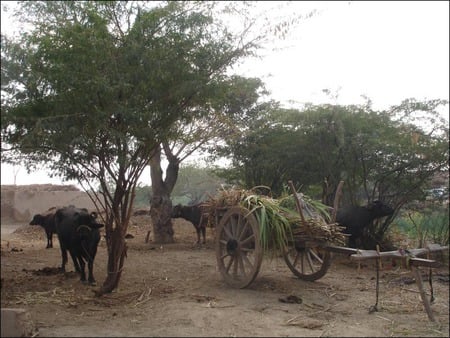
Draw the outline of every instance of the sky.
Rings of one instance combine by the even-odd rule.
[[[270,93],[270,97],[288,107],[300,107],[303,103],[361,104],[365,102],[364,96],[371,100],[374,109],[384,109],[397,104],[408,98],[420,100],[431,99],[449,99],[449,1],[294,1],[290,2],[260,2],[266,6],[280,4],[290,13],[306,13],[313,9],[317,10],[316,14],[304,20],[291,32],[286,40],[267,49],[261,59],[248,59],[233,70],[240,75],[261,77]],[[1,163],[1,184],[62,184],[60,179],[48,177],[44,171],[27,174],[24,168],[15,167]],[[15,25],[11,22],[7,12],[1,11],[1,34],[8,34]],[[150,171],[146,168],[141,180],[141,184],[150,185]],[[442,113],[448,121],[448,107]],[[63,184],[75,184],[72,180]],[[328,90],[330,94],[325,94],[323,90]]]

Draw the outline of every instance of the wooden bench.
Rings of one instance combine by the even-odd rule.
[[[430,303],[426,296],[424,289],[422,277],[418,267],[422,266],[430,268],[436,268],[442,266],[441,262],[429,259],[430,253],[444,251],[449,249],[449,246],[441,246],[438,244],[429,244],[426,248],[410,249],[401,249],[394,251],[381,252],[376,250],[363,250],[337,246],[327,246],[325,249],[331,252],[350,255],[350,259],[358,262],[373,259],[377,259],[379,263],[377,265],[377,290],[376,303],[374,307],[375,312],[378,302],[378,273],[382,257],[383,258],[400,259],[405,267],[411,270],[415,278],[421,297],[423,303],[429,319],[434,322],[436,321],[431,308]],[[422,258],[416,257],[425,255],[429,258]]]

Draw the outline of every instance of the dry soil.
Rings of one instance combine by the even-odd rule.
[[[114,293],[98,298],[94,294],[95,287],[82,284],[74,272],[63,275],[57,271],[61,258],[58,240],[54,238],[54,248],[47,250],[44,229],[23,223],[14,225],[2,224],[1,253],[1,307],[24,308],[31,313],[36,335],[41,337],[94,336],[104,337],[109,336],[298,336],[385,336],[449,336],[449,304],[448,259],[442,269],[434,269],[433,282],[435,299],[432,308],[438,323],[430,322],[424,309],[415,283],[409,270],[383,262],[383,269],[380,273],[380,295],[377,312],[369,313],[369,308],[375,304],[376,272],[373,263],[363,264],[359,271],[356,263],[341,255],[336,255],[326,275],[318,281],[306,282],[294,277],[282,258],[264,258],[260,272],[253,283],[245,289],[233,289],[224,282],[217,268],[214,246],[214,230],[207,228],[207,244],[199,246],[194,244],[196,237],[193,225],[181,219],[174,220],[176,244],[161,246],[144,242],[150,220],[146,215],[133,218],[128,232],[134,237],[127,240],[128,254],[119,287]],[[99,285],[105,280],[107,255],[104,239],[102,237],[95,262],[94,273]],[[282,301],[288,299],[299,300],[292,303]],[[429,284],[425,283],[426,291],[430,293]],[[69,260],[69,271],[74,268]]]

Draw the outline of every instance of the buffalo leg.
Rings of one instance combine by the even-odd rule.
[[[71,256],[75,269],[75,271],[81,273],[81,270],[80,265],[78,261],[78,256],[73,250],[69,250]]]
[[[93,275],[93,267],[94,261],[97,251],[97,247],[94,247],[92,251],[92,256],[91,254],[88,258],[87,256],[88,268],[88,282],[92,285],[96,285],[96,283],[95,279]]]
[[[355,239],[353,235],[351,235],[348,240],[348,247],[352,248],[356,248],[357,247]]]
[[[83,282],[87,281],[86,280],[85,268],[85,264],[84,259],[80,256],[78,259],[80,267],[80,280]]]
[[[92,285],[96,285],[96,283],[95,279],[93,275],[93,260],[89,259],[88,262],[88,282]]]
[[[47,247],[45,248],[51,248],[53,247],[52,242],[52,237],[53,233],[50,231],[46,231],[47,239]]]
[[[64,273],[65,271],[65,267],[67,263],[68,259],[67,255],[67,251],[65,247],[61,244],[61,249],[62,263],[61,268]]]
[[[201,231],[199,227],[196,227],[197,237],[197,244],[200,244],[200,237]]]
[[[206,229],[203,225],[201,228],[201,229],[203,240],[203,244],[207,243],[206,242]]]

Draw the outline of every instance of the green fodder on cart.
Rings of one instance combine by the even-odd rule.
[[[298,240],[312,240],[326,244],[342,244],[345,238],[341,231],[342,228],[334,224],[327,224],[326,220],[330,220],[327,206],[315,201],[304,195],[301,195],[302,200],[302,204],[308,211],[303,222],[297,211],[291,207],[290,198],[293,202],[293,195],[280,199],[274,199],[268,196],[255,194],[253,190],[231,189],[226,190],[220,190],[217,195],[209,200],[206,204],[209,208],[209,216],[214,219],[216,210],[236,206],[241,206],[249,210],[249,214],[254,214],[259,224],[261,246],[265,252],[275,256],[283,253],[286,247],[289,243]]]
[[[281,207],[278,200],[263,196],[249,194],[251,195],[246,196],[241,203],[242,206],[250,210],[250,212],[254,214],[260,226],[260,239],[263,250],[268,253],[272,253],[276,255],[282,253],[288,244],[288,242],[293,240],[292,226],[291,225],[297,216],[290,210],[282,207]]]

